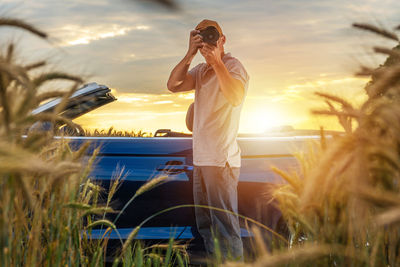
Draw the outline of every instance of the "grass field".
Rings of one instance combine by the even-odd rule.
[[[97,129],[93,130],[85,130],[85,136],[102,137],[151,137],[154,135],[151,133],[145,132],[141,130],[137,131],[129,131],[117,130],[113,128],[115,127],[111,127],[107,130],[101,129],[102,130]]]

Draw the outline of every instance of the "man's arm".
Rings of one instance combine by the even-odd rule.
[[[188,74],[188,70],[190,65],[193,58],[191,58],[186,55],[177,65],[172,71],[168,80],[167,85],[168,90],[172,92],[179,92],[188,91],[194,89],[195,85],[195,81],[192,75]]]
[[[216,74],[220,87],[220,89],[229,103],[230,103],[234,106],[238,106],[242,102],[244,95],[245,91],[244,84],[240,80],[233,78],[224,64],[221,57],[222,46],[219,42],[216,47],[206,44],[200,49],[201,54],[203,55],[205,59],[213,68]]]
[[[240,80],[233,78],[222,61],[217,63],[213,66],[214,70],[218,79],[220,87],[220,89],[228,101],[229,102],[234,106],[239,106],[242,101],[244,96],[245,88],[244,90],[244,85]]]
[[[189,67],[192,61],[198,50],[198,49],[202,47],[202,38],[199,34],[199,30],[194,30],[190,32],[189,46],[187,54],[185,56],[177,65],[172,71],[170,75],[169,79],[167,83],[167,88],[172,92],[179,92],[188,91],[194,89],[195,85],[195,81],[192,75],[188,74]]]

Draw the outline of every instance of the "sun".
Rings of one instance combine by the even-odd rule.
[[[268,129],[279,126],[291,124],[284,112],[280,110],[275,108],[263,107],[258,107],[247,111],[243,110],[241,118],[240,127],[239,131],[242,133],[260,133],[268,131]]]

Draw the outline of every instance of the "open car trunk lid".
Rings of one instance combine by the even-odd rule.
[[[116,98],[111,94],[111,90],[105,85],[100,85],[94,82],[85,85],[81,88],[77,90],[72,94],[68,103],[65,108],[60,114],[64,117],[72,120],[81,116],[93,110],[116,100]],[[57,105],[61,103],[62,98],[60,97],[41,105],[37,108],[32,111],[32,114],[37,114],[51,112],[54,110]]]

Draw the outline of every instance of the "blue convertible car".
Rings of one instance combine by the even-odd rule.
[[[90,176],[107,188],[117,167],[125,169],[125,179],[115,196],[113,209],[120,210],[129,201],[139,187],[150,180],[161,175],[170,175],[170,181],[154,188],[140,196],[131,203],[120,216],[116,224],[121,237],[126,239],[131,230],[148,217],[167,208],[184,204],[193,204],[192,187],[193,172],[192,149],[192,139],[190,134],[181,134],[166,130],[158,131],[154,137],[84,137],[81,127],[68,130],[73,133],[70,138],[73,145],[78,146],[85,142],[90,141],[93,148],[97,146],[101,147],[96,163]],[[272,136],[249,135],[237,137],[242,153],[242,164],[238,188],[239,213],[243,215],[254,219],[277,231],[284,230],[280,212],[270,200],[268,192],[273,185],[283,183],[282,179],[271,170],[271,165],[285,170],[296,167],[296,161],[292,153],[302,150],[304,145],[307,140],[319,138],[316,132],[309,132],[293,131],[291,136],[287,133],[277,133]],[[178,240],[186,240],[189,244],[189,249],[202,249],[202,243],[196,228],[194,213],[194,208],[186,207],[164,213],[147,222],[140,230],[137,239],[153,241],[165,240],[173,237]],[[78,90],[71,98],[70,103],[63,112],[64,116],[74,119],[98,107],[116,100],[110,93],[110,89],[105,86],[91,83]],[[52,110],[59,103],[60,99],[55,99],[37,108],[33,113],[47,112]],[[246,227],[245,222],[241,221],[243,240],[248,239],[252,234]],[[100,238],[104,230],[97,229],[92,232],[94,238]],[[110,239],[120,239],[115,231],[110,234]]]

